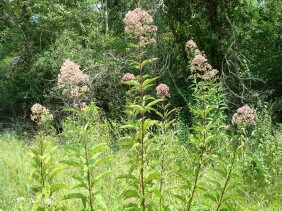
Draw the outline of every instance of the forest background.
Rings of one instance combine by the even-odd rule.
[[[1,99],[0,110],[1,128],[11,127],[29,121],[30,108],[35,102],[39,102],[55,110],[62,102],[51,94],[50,90],[54,87],[60,67],[66,59],[70,59],[80,65],[82,69],[94,78],[92,85],[93,91],[97,105],[104,110],[108,118],[119,120],[122,115],[121,108],[125,99],[125,88],[120,84],[116,83],[128,69],[127,60],[130,55],[128,48],[128,38],[124,33],[124,25],[122,21],[126,12],[140,6],[151,13],[158,28],[156,36],[157,44],[149,50],[150,54],[160,59],[150,70],[151,76],[160,76],[159,81],[165,82],[170,88],[173,107],[180,108],[180,115],[189,125],[189,102],[191,95],[188,78],[191,73],[187,65],[192,58],[187,57],[185,50],[186,41],[193,39],[207,56],[212,66],[220,71],[220,76],[228,95],[227,100],[229,111],[233,112],[241,103],[248,103],[258,107],[268,107],[275,121],[281,122],[282,87],[281,60],[281,1],[275,0],[260,1],[252,0],[248,1],[236,0],[232,1],[212,0],[207,1],[163,0],[144,1],[132,0],[106,0],[102,1],[94,0],[81,1],[77,0],[60,0],[41,1],[25,0],[11,1],[5,0],[0,2],[0,74]]]

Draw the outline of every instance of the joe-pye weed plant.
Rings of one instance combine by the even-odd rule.
[[[252,129],[253,125],[255,125],[254,116],[254,111],[247,104],[242,107],[237,109],[237,112],[233,115],[232,120],[232,124],[227,126],[227,130],[229,133],[227,143],[227,145],[223,148],[230,154],[221,158],[217,157],[215,165],[213,169],[216,174],[216,178],[208,178],[208,180],[212,185],[211,189],[204,195],[215,203],[214,206],[208,205],[217,211],[223,209],[232,210],[235,206],[234,200],[242,199],[243,197],[242,192],[238,191],[245,186],[242,182],[242,179],[238,173],[243,169],[238,169],[236,163],[237,159],[239,155],[246,151],[244,146],[248,136],[250,136]]]
[[[147,94],[150,87],[154,86],[154,81],[158,78],[152,78],[148,75],[144,74],[145,67],[153,61],[157,59],[155,58],[144,60],[145,50],[146,46],[156,41],[151,37],[156,33],[157,27],[151,23],[153,23],[152,17],[145,11],[139,8],[138,8],[133,11],[128,12],[123,22],[126,24],[125,31],[131,35],[138,43],[130,45],[136,50],[136,55],[132,61],[131,59],[131,68],[138,72],[138,76],[134,77],[128,73],[126,78],[128,80],[123,80],[123,83],[131,86],[131,99],[127,104],[125,113],[128,115],[128,120],[121,128],[130,132],[123,139],[123,145],[126,145],[130,148],[128,158],[129,156],[129,172],[125,175],[121,175],[120,178],[125,178],[128,186],[124,191],[122,196],[126,204],[123,209],[132,210],[153,210],[162,205],[161,194],[163,188],[152,185],[161,177],[161,173],[157,169],[153,168],[153,162],[155,152],[158,148],[156,145],[157,137],[152,130],[152,127],[156,127],[158,121],[148,118],[147,114],[155,109],[153,106],[164,100],[162,99],[157,99]],[[160,198],[160,206],[157,202],[154,198]],[[159,183],[163,185],[163,180]]]
[[[171,126],[175,121],[173,115],[176,109],[170,109],[171,104],[168,102],[169,96],[170,98],[169,87],[165,84],[159,84],[156,88],[157,95],[162,99],[161,105],[158,105],[158,110],[155,111],[161,120],[159,124],[160,126],[160,131],[158,143],[159,148],[158,148],[157,152],[159,156],[158,160],[160,161],[155,163],[159,168],[160,175],[159,180],[159,205],[158,210],[162,211],[162,210],[167,208],[169,206],[168,201],[165,197],[167,193],[170,194],[166,189],[171,186],[167,186],[167,182],[174,177],[169,174],[172,172],[175,157],[174,153],[177,153],[177,150],[173,151],[175,145],[174,141],[176,141],[174,138],[174,131],[169,130]]]
[[[65,111],[73,112],[73,121],[77,123],[78,130],[76,130],[78,134],[74,134],[76,137],[76,141],[65,147],[71,152],[66,159],[60,162],[79,169],[78,170],[79,174],[70,175],[78,182],[70,188],[70,193],[65,196],[65,199],[81,199],[84,209],[89,209],[92,211],[99,206],[106,210],[106,205],[103,199],[102,194],[98,189],[95,189],[96,184],[104,177],[111,172],[106,171],[101,173],[96,170],[99,166],[110,158],[103,153],[108,147],[106,143],[99,143],[95,134],[98,133],[99,129],[102,125],[99,120],[99,116],[98,107],[93,104],[86,106],[85,100],[87,100],[86,94],[89,90],[89,87],[85,83],[89,82],[89,76],[81,71],[78,65],[67,59],[61,68],[61,72],[58,76],[58,86],[63,89],[63,93],[66,97],[70,97],[72,100],[72,108],[65,108]]]
[[[50,121],[52,120],[52,116],[47,108],[37,103],[32,106],[31,111],[32,111],[31,118],[34,122],[35,121],[40,128],[39,133],[35,137],[35,144],[31,147],[32,165],[34,169],[32,173],[33,185],[30,189],[37,194],[36,198],[32,206],[32,211],[43,210],[66,210],[65,206],[63,206],[62,200],[55,197],[55,192],[68,187],[63,183],[54,182],[54,178],[61,172],[65,170],[66,168],[54,160],[54,154],[58,147],[54,142],[54,140],[51,135],[47,135],[46,133],[52,133],[52,129],[50,125]]]
[[[201,179],[203,177],[205,168],[207,169],[211,154],[215,142],[219,140],[220,134],[217,132],[219,127],[223,124],[224,118],[219,118],[215,115],[222,112],[222,104],[218,103],[214,100],[218,95],[218,83],[216,77],[218,71],[212,68],[204,54],[198,48],[196,44],[192,39],[187,42],[187,54],[193,58],[190,66],[192,83],[191,87],[193,91],[193,101],[190,106],[192,115],[192,121],[191,134],[189,137],[189,141],[188,145],[190,149],[187,149],[187,156],[192,158],[192,167],[187,170],[187,165],[179,167],[178,174],[182,179],[183,183],[180,188],[184,192],[175,196],[184,203],[187,210],[191,210],[193,206],[193,202],[195,201],[196,192],[199,190],[205,190],[205,187],[200,185]]]

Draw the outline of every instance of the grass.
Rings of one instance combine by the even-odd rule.
[[[32,182],[31,174],[32,170],[31,162],[31,158],[29,154],[30,142],[25,138],[21,138],[12,133],[4,133],[0,135],[0,170],[1,174],[0,181],[0,210],[31,210],[32,203],[35,196],[30,190]],[[124,201],[121,196],[122,191],[126,186],[125,180],[116,179],[118,176],[126,172],[128,167],[126,163],[127,157],[127,150],[123,149],[113,151],[109,150],[107,153],[112,154],[113,159],[101,167],[100,171],[108,170],[113,172],[103,180],[103,183],[98,184],[98,188],[103,194],[103,203],[95,203],[95,210],[123,210],[122,206]],[[277,210],[282,210],[280,204],[282,197],[279,188],[282,182],[280,182],[264,188],[258,189],[254,194],[247,191],[242,194],[246,197],[242,200],[234,200],[234,205],[237,207],[236,210],[260,210],[264,211]],[[57,179],[71,186],[75,184],[75,180],[69,176],[72,173],[79,173],[78,170],[70,169],[65,172],[60,174]],[[81,210],[82,206],[80,200],[68,200],[64,202],[68,210]],[[170,202],[170,210],[181,210],[180,206],[177,205],[178,201],[171,195],[167,193],[166,197]],[[192,210],[201,210],[205,209],[200,205],[205,199],[201,199],[201,191],[196,194],[197,202]],[[58,160],[63,158],[67,153],[62,146],[53,157]],[[178,180],[171,177],[168,181],[170,187],[175,188],[179,184]],[[216,174],[209,170],[203,175],[207,178],[216,178]],[[65,190],[56,195],[56,200],[61,200],[68,190]],[[202,184],[207,185],[204,179]],[[182,155],[178,155],[180,160]]]

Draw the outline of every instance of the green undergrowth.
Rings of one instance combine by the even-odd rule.
[[[10,133],[4,133],[0,135],[0,173],[1,171],[0,183],[1,187],[0,192],[0,210],[31,210],[34,198],[34,194],[31,190],[32,181],[31,174],[33,170],[31,163],[30,149],[33,145],[32,141],[20,138],[16,134]],[[125,174],[130,166],[127,162],[128,150],[120,148],[117,150],[110,149],[106,152],[113,157],[110,161],[105,163],[99,168],[98,172],[108,171],[112,172],[98,184],[98,188],[103,194],[103,200],[94,204],[96,210],[123,210],[123,201],[122,194],[126,187],[126,181],[118,178],[120,174]],[[281,210],[280,202],[281,200],[281,175],[278,171],[282,164],[277,163],[274,165],[281,165],[273,167],[276,175],[268,177],[276,180],[262,186],[258,185],[262,182],[263,178],[259,178],[252,174],[253,180],[249,183],[250,177],[245,182],[245,188],[240,190],[241,198],[233,200],[234,210]],[[164,196],[171,205],[165,210],[183,210],[173,195],[178,193],[177,188],[181,183],[177,177],[172,174],[168,177],[166,181],[169,188]],[[175,148],[175,153],[171,161],[176,165],[180,164],[185,161],[186,165],[191,165],[193,161],[189,162],[185,156],[185,149],[181,144],[176,142],[171,147]],[[219,180],[218,173],[213,170],[213,164],[206,169],[201,182],[201,187],[210,187],[208,180]],[[76,169],[71,168],[58,175],[57,180],[71,186],[75,184],[75,180],[68,175],[80,172]],[[204,190],[200,190],[196,193],[197,203],[193,205],[193,210],[214,210],[211,208],[201,206],[212,202],[202,197]],[[66,210],[82,210],[83,208],[79,199],[73,200],[63,200]],[[69,152],[60,144],[57,151],[53,156],[55,160],[61,160],[67,156]],[[273,135],[268,135],[272,138],[275,138],[281,147],[282,136],[277,130]],[[239,159],[234,172],[239,174],[241,167],[246,161]],[[63,190],[58,192],[55,198],[63,198],[69,190]]]

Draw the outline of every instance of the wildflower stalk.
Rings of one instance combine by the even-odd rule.
[[[144,126],[145,118],[145,112],[143,108],[143,95],[144,97],[143,83],[142,64],[142,56],[141,41],[139,36],[138,45],[138,61],[140,76],[140,104],[142,108],[141,116],[142,120],[141,127],[141,167],[140,172],[141,178],[141,183],[142,201],[142,210],[146,211],[145,210],[145,197],[144,172],[144,155],[145,151],[144,146],[144,138],[145,130]]]
[[[86,163],[87,169],[87,188],[89,196],[89,203],[91,211],[92,211],[94,210],[93,205],[92,192],[91,179],[92,181],[91,177],[90,168],[91,170],[89,163],[88,149],[87,142],[86,131],[84,131],[83,136],[84,150]],[[82,127],[83,131],[85,127],[85,120],[84,113],[83,109],[80,109],[82,121]]]
[[[197,166],[197,170],[194,182],[192,191],[191,195],[189,199],[188,205],[188,209],[186,210],[190,211],[191,209],[192,203],[196,188],[197,188],[197,182],[198,184],[200,170],[202,166],[203,155],[204,153],[204,148],[202,148],[201,151],[198,164]]]
[[[226,189],[231,177],[232,172],[235,161],[237,151],[238,147],[238,142],[240,141],[237,141],[233,154],[232,153],[231,164],[225,181],[224,186],[221,193],[217,206],[216,211],[218,211],[220,208],[221,207],[223,198],[226,192]]]
[[[162,196],[162,194],[164,186],[164,181],[163,177],[164,169],[164,161],[165,157],[164,152],[162,153],[161,164],[160,181],[160,188],[159,186],[160,195]],[[166,122],[165,120],[166,114],[165,97],[162,97],[163,103],[162,101],[163,115],[163,135],[167,134],[166,133]],[[159,210],[162,211],[163,202],[162,197],[161,197],[160,196],[159,205]],[[165,142],[162,143],[162,148],[166,147],[165,146]]]
[[[161,97],[162,104],[159,107],[162,112],[155,111],[160,116],[161,120],[161,132],[162,134],[160,144],[161,159],[160,162],[161,169],[160,169],[159,190],[159,196],[160,194],[159,203],[159,210],[161,211],[163,208],[163,202],[164,204],[163,195],[163,191],[165,186],[164,175],[165,169],[166,163],[165,165],[166,159],[165,153],[167,142],[167,129],[174,121],[174,119],[170,120],[170,115],[176,110],[174,109],[173,109],[169,111],[168,109],[170,105],[169,103],[166,103],[166,97],[170,97],[169,88],[166,84],[159,84],[156,88],[157,95]]]
[[[44,162],[44,160],[40,159],[40,173],[41,177],[42,189],[42,193],[45,187],[45,183],[44,172],[43,168]],[[40,152],[40,157],[43,157],[44,153],[43,155],[44,152],[43,151],[43,138],[40,138],[39,144]]]
[[[153,85],[153,82],[158,78],[152,78],[148,75],[143,75],[143,67],[156,59],[143,60],[142,56],[143,54],[143,50],[148,44],[152,43],[151,34],[156,32],[157,28],[156,26],[152,25],[153,19],[147,12],[137,7],[134,11],[129,11],[124,20],[125,25],[126,23],[125,31],[133,36],[138,41],[134,45],[136,53],[136,61],[131,62],[132,67],[139,73],[136,81],[134,75],[128,73],[124,75],[122,82],[132,86],[132,89],[138,93],[138,102],[129,102],[128,106],[129,110],[125,111],[133,117],[132,121],[127,121],[127,124],[121,127],[127,129],[134,129],[134,133],[124,138],[127,139],[130,137],[128,144],[132,147],[130,152],[134,152],[131,158],[132,165],[129,174],[123,177],[131,180],[135,183],[134,190],[132,184],[123,194],[124,198],[126,199],[130,198],[139,199],[138,203],[130,203],[126,205],[132,208],[133,205],[137,209],[146,210],[151,209],[148,196],[151,190],[147,188],[146,184],[150,184],[153,179],[157,179],[151,175],[156,175],[156,171],[155,173],[146,168],[149,164],[149,160],[146,154],[147,149],[150,147],[152,136],[149,135],[148,129],[158,122],[145,117],[147,112],[154,110],[152,106],[159,102],[161,100],[145,94],[146,90]],[[133,174],[133,170],[136,170],[137,175]],[[134,121],[137,117],[139,121]]]
[[[200,145],[200,153],[197,167],[196,174],[194,181],[190,198],[189,198],[187,210],[189,211],[191,210],[193,198],[195,194],[195,190],[196,190],[199,178],[201,167],[202,169],[202,163],[206,146],[206,138],[207,134],[206,129],[206,113],[205,98],[205,94],[204,81],[201,81],[201,90],[202,94],[201,101],[203,112],[203,127],[202,138],[203,136],[202,143],[203,143],[201,147]]]

